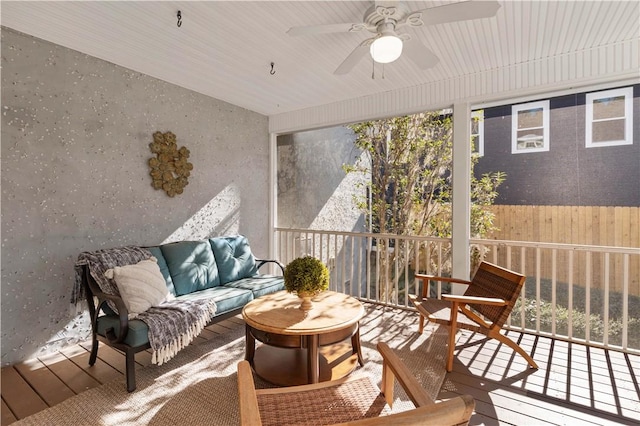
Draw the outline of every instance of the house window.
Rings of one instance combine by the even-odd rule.
[[[472,111],[471,116],[471,132],[470,130],[472,145],[472,153],[481,157],[484,155],[484,110],[479,110],[475,111]]]
[[[587,148],[594,147],[621,145],[628,145],[633,143],[632,130],[633,96],[633,87],[609,90],[591,93],[586,94],[586,127],[585,131]]]
[[[512,106],[512,153],[524,153],[549,151],[549,100],[545,100]]]

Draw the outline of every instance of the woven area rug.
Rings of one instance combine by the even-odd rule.
[[[228,332],[209,341],[192,345],[184,349],[172,360],[161,366],[151,365],[137,371],[137,390],[127,394],[124,378],[118,379],[70,398],[57,405],[14,423],[16,425],[159,425],[239,425],[236,364],[245,357],[244,325],[239,324]],[[417,334],[417,313],[371,305],[366,305],[367,314],[361,322],[361,341],[365,365],[352,374],[369,374],[379,385],[381,380],[381,357],[375,348],[377,341],[385,341],[395,350],[433,399],[437,397],[445,377],[445,364],[447,332],[444,327],[428,325],[422,335]],[[414,407],[397,384],[393,412],[404,411]],[[269,386],[258,379],[256,383],[258,387]]]

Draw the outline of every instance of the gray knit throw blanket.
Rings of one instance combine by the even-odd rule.
[[[148,337],[152,351],[152,363],[160,365],[169,360],[190,343],[202,331],[216,311],[216,306],[213,301],[201,300],[192,301],[180,300],[167,301],[140,314],[136,318],[145,322],[149,329]],[[91,275],[97,283],[103,293],[120,296],[115,282],[105,277],[104,272],[112,267],[131,265],[152,257],[152,253],[146,249],[138,247],[129,246],[125,247],[99,250],[91,252],[81,252],[74,267],[76,274],[71,303],[77,305],[86,299],[84,286],[82,284],[82,266],[86,264]],[[115,305],[109,302],[110,308],[117,312]]]

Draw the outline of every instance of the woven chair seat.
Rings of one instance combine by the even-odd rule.
[[[416,304],[416,308],[426,316],[431,322],[450,326],[451,324],[450,317],[451,319],[451,302],[437,299],[424,299],[418,304]],[[460,328],[472,331],[480,331],[481,327],[475,322],[463,314],[457,317],[458,328]]]
[[[449,425],[467,425],[476,404],[470,395],[463,395],[436,404],[418,381],[415,376],[385,342],[378,342],[376,346],[383,359],[381,388],[377,387],[368,376],[350,377],[324,382],[281,388],[256,389],[251,366],[247,360],[238,362],[238,383],[240,419],[241,426],[284,425],[308,425],[365,424],[369,426],[382,425],[403,425],[422,426],[426,424]],[[413,403],[415,408],[395,413],[391,412],[394,400],[394,383],[399,383]]]
[[[334,386],[291,393],[268,394],[257,392],[258,403],[263,425],[328,425],[387,415],[391,412],[386,402],[384,396],[367,375]]]

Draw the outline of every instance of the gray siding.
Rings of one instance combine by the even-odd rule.
[[[484,154],[475,169],[476,175],[491,171],[506,171],[507,179],[499,189],[500,194],[495,204],[514,205],[563,205],[586,206],[640,206],[640,85],[634,85],[633,125],[633,145],[585,148],[585,93],[550,98],[550,148],[548,152],[525,153],[511,154],[511,105],[487,108],[484,113]]]

